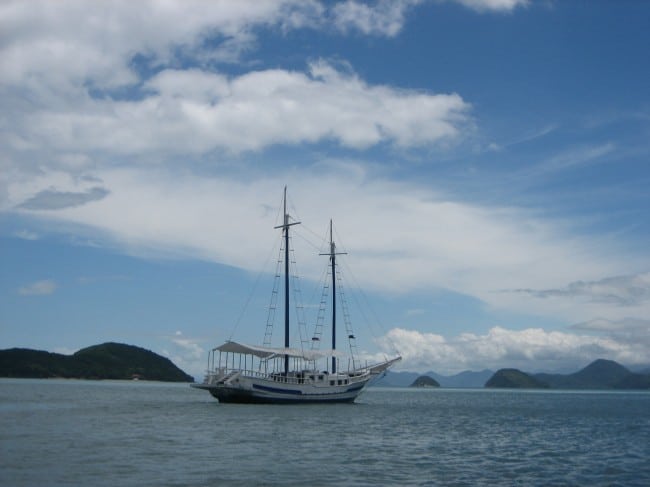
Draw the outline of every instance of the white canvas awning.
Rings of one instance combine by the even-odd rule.
[[[302,350],[294,348],[278,348],[258,346],[243,344],[233,341],[229,341],[213,349],[221,352],[245,354],[252,355],[264,359],[270,359],[275,357],[288,355],[289,357],[301,358],[308,361],[313,361],[321,358],[335,356],[343,356],[342,352],[330,350],[319,351],[309,350]]]

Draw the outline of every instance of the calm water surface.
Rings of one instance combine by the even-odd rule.
[[[0,379],[0,486],[137,485],[165,486],[257,485],[591,485],[650,486],[650,392],[538,392],[534,391],[370,389],[353,405],[224,405],[213,399],[204,391],[190,389],[187,384],[136,382]]]

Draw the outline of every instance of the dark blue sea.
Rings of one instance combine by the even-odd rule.
[[[462,486],[491,485],[650,486],[650,392],[557,392],[447,389],[425,390],[371,388],[353,404],[331,405],[221,405],[204,391],[191,389],[187,385],[146,382],[0,379],[0,486],[105,486],[322,485],[439,485]]]

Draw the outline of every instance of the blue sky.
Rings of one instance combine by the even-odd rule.
[[[629,365],[650,364],[650,198],[647,189],[650,180],[649,3],[633,1],[418,0],[320,2],[314,1],[166,2],[0,2],[0,348],[27,347],[67,353],[107,340],[135,344],[168,356],[189,373],[200,376],[208,349],[230,337],[255,344],[263,339],[276,220],[284,185],[288,185],[292,213],[303,222],[294,239],[305,302],[313,297],[324,263],[317,253],[331,217],[352,276],[372,308],[366,323],[353,323],[365,357],[372,359],[398,348],[404,359],[398,368],[446,373],[508,366],[531,370],[569,370],[604,356]]]

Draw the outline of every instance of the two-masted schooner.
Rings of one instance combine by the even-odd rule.
[[[402,358],[398,356],[372,365],[362,365],[353,358],[348,364],[347,370],[342,370],[339,358],[343,355],[336,347],[336,258],[337,254],[330,221],[330,233],[329,252],[321,255],[328,255],[331,268],[332,307],[331,316],[332,345],[330,350],[320,350],[314,347],[290,348],[289,276],[289,232],[291,227],[300,223],[292,220],[287,211],[286,186],[283,201],[283,224],[274,228],[281,229],[284,242],[284,347],[258,346],[229,341],[211,350],[208,359],[208,369],[203,383],[190,384],[195,388],[204,389],[221,402],[228,403],[298,403],[353,402],[371,381]]]

